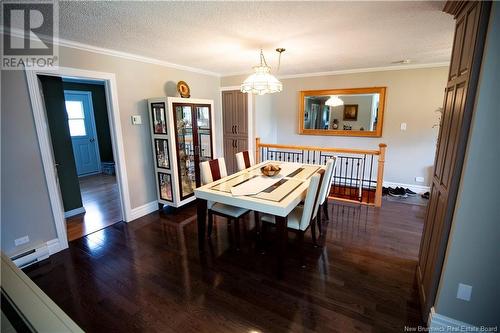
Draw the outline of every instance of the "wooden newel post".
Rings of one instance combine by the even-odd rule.
[[[378,162],[377,179],[377,183],[375,195],[375,207],[381,207],[382,201],[382,197],[383,177],[385,161],[385,156],[387,144],[381,143],[379,146],[380,153],[379,154]]]
[[[260,163],[260,138],[258,137],[256,137],[255,142],[256,140],[255,149],[255,163]]]

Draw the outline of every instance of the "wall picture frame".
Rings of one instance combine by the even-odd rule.
[[[156,163],[158,168],[166,169],[170,170],[170,158],[168,140],[166,139],[160,139],[156,138],[154,139],[155,145],[155,149]]]
[[[173,202],[172,185],[172,179],[170,174],[161,172],[158,172],[158,182],[160,198],[162,200]]]
[[[152,103],[151,106],[152,114],[153,130],[153,134],[162,134],[166,135],[167,133],[167,129],[166,116],[165,109],[166,111],[165,103]]]
[[[357,121],[358,117],[358,104],[344,104],[343,116],[343,120],[346,121]]]

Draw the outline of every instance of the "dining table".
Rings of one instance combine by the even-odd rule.
[[[197,188],[194,191],[197,202],[197,218],[199,250],[204,251],[206,231],[207,201],[215,202],[247,209],[262,214],[275,215],[277,234],[277,250],[278,268],[282,268],[286,252],[286,246],[288,241],[287,218],[291,211],[304,200],[311,177],[324,166],[320,165],[274,161],[265,161],[251,167],[220,179]],[[280,167],[279,174],[269,177],[263,174],[261,169],[269,164]]]

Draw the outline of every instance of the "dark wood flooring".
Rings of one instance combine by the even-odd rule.
[[[84,236],[104,228],[122,220],[121,206],[117,183],[115,175],[98,174],[98,175],[87,176],[79,179],[83,205],[86,211],[85,213],[66,219],[67,232],[69,241],[80,238]]]
[[[356,201],[360,201],[364,203],[373,204],[375,203],[375,189],[364,189],[361,193],[361,198],[359,198],[359,188],[342,185],[332,185],[330,190],[329,197],[334,198],[346,199]]]
[[[267,249],[263,255],[254,235],[252,215],[241,225],[241,251],[236,251],[234,233],[223,218],[216,218],[213,235],[205,254],[201,255],[197,247],[196,207],[192,206],[167,214],[153,213],[128,224],[121,222],[71,242],[68,249],[24,270],[34,282],[87,332],[325,332],[403,332],[404,326],[421,324],[415,278],[415,273],[425,207],[385,201],[381,209],[355,205],[329,203],[330,221],[324,227],[323,247],[314,248],[308,231],[305,241],[306,269],[301,269],[292,232],[290,238],[283,280],[276,279],[275,258],[272,246],[274,231],[269,229],[263,248]]]

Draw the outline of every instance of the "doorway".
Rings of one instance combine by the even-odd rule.
[[[66,237],[68,241],[80,238],[96,231],[123,220],[122,207],[122,201],[116,175],[111,135],[112,129],[109,122],[105,82],[100,80],[81,80],[59,76],[37,75],[43,95],[43,99],[48,125],[48,129],[57,177],[57,183],[62,201],[62,206],[64,213]]]
[[[116,175],[106,100],[106,95],[103,81],[85,81],[63,77],[64,97],[69,129],[80,190],[82,205],[84,212],[73,216],[66,216],[66,225],[69,241],[76,239],[123,220],[121,213],[121,206]]]

